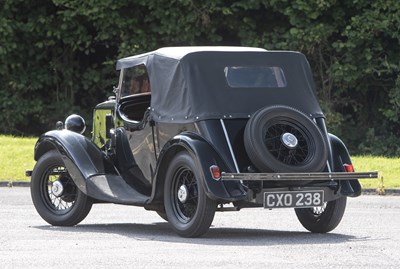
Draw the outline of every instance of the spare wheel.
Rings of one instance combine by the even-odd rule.
[[[328,154],[328,146],[326,140],[317,125],[307,116],[303,113],[293,108],[285,106],[274,106],[260,109],[250,118],[245,128],[244,141],[247,154],[252,162],[260,172],[318,172],[323,170],[326,166]]]

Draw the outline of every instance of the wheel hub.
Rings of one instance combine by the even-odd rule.
[[[178,199],[181,203],[185,203],[187,201],[188,195],[188,190],[186,186],[185,185],[181,185],[178,191]]]
[[[64,188],[61,182],[57,180],[58,181],[54,181],[52,184],[51,190],[54,196],[55,195],[57,197],[63,196],[62,195],[64,191]]]
[[[298,139],[293,134],[289,133],[285,133],[281,136],[281,140],[284,145],[289,149],[294,149],[298,144]]]

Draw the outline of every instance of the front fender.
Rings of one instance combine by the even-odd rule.
[[[334,135],[329,133],[329,137],[331,145],[332,150],[333,164],[333,172],[344,172],[345,170],[343,164],[352,164],[349,153],[345,145],[338,137]],[[361,195],[361,186],[358,179],[351,180],[346,180],[340,181],[340,191],[342,195],[352,197],[356,197]]]
[[[184,150],[190,153],[193,158],[196,162],[201,183],[208,197],[214,200],[225,201],[236,201],[246,197],[246,193],[239,182],[225,182],[213,179],[210,168],[213,164],[219,166],[221,171],[229,172],[229,168],[214,148],[202,137],[194,133],[189,132],[185,132],[176,136],[165,145],[160,153],[158,160],[158,164],[156,172],[156,180],[154,185],[153,183],[153,200],[161,200],[163,195],[164,183],[164,176],[169,163],[178,152]]]
[[[80,134],[66,130],[56,130],[54,131],[50,131],[41,136],[35,146],[34,157],[36,161],[45,153],[50,150],[56,149],[61,155],[65,165],[76,184],[81,191],[87,194],[86,178],[87,179],[97,175],[101,175],[106,173],[106,162],[104,155],[96,145],[92,141]]]

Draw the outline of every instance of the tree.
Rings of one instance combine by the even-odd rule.
[[[374,2],[366,0],[348,1],[326,0],[309,1],[305,0],[207,0],[203,1],[185,0],[138,0],[134,1],[90,0],[84,2],[75,0],[3,0],[0,12],[0,90],[1,123],[0,133],[29,134],[36,135],[52,127],[57,120],[61,120],[70,113],[81,113],[86,119],[90,119],[91,109],[111,93],[112,85],[117,84],[117,73],[113,70],[116,59],[166,46],[189,45],[241,45],[262,47],[268,49],[299,50],[306,55],[312,67],[319,97],[331,131],[339,135],[350,147],[353,152],[400,155],[399,138],[400,87],[399,70],[400,55],[399,50],[400,1],[394,0],[378,0]]]

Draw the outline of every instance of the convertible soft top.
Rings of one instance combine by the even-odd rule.
[[[211,119],[236,118],[248,118],[256,111],[262,107],[280,104],[295,108],[309,115],[323,115],[315,95],[315,86],[308,61],[302,53],[288,51],[268,51],[260,48],[238,47],[168,47],[144,54],[120,59],[117,63],[117,70],[131,67],[142,64],[146,66],[150,81],[152,95],[151,106],[154,120],[161,122],[176,122],[180,123]],[[284,81],[271,86],[263,83],[250,86],[235,81],[244,73],[254,70],[281,70]]]

